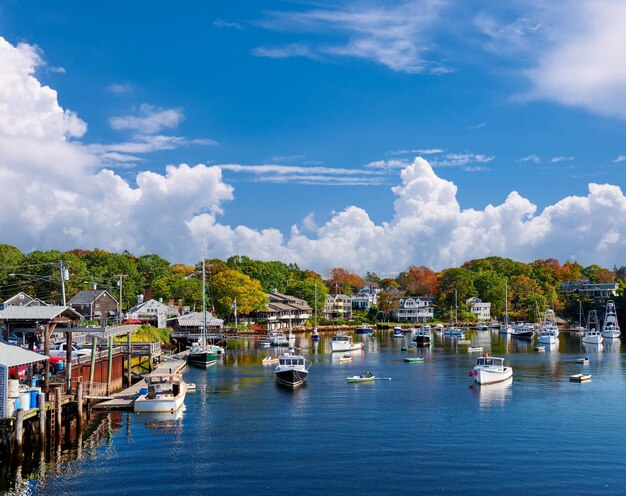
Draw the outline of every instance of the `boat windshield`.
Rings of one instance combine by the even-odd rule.
[[[501,358],[487,357],[480,357],[479,359],[478,357],[476,364],[479,366],[502,366],[505,359]]]

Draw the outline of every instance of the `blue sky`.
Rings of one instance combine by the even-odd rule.
[[[255,232],[276,227],[284,237],[274,254],[269,239],[254,241],[270,244],[248,254],[263,258],[298,257],[289,231],[294,224],[314,243],[305,249],[322,250],[327,233],[318,231],[352,205],[364,210],[375,227],[397,223],[399,208],[393,187],[407,187],[399,173],[419,155],[428,161],[437,179],[454,185],[461,212],[473,208],[487,218],[486,205],[503,205],[513,190],[539,208],[522,214],[522,222],[569,197],[588,198],[589,183],[624,186],[626,96],[621,45],[620,14],[626,13],[626,2],[583,2],[565,10],[565,2],[474,2],[419,0],[404,2],[257,2],[215,1],[204,3],[138,2],[124,3],[6,1],[0,8],[0,34],[11,47],[36,45],[40,59],[32,76],[57,92],[58,105],[88,126],[86,132],[65,132],[64,139],[93,155],[92,173],[107,167],[132,188],[138,188],[137,175],[148,170],[164,176],[167,165],[202,164],[220,168],[219,195],[195,206],[188,216],[209,212],[220,226],[244,226]],[[478,249],[444,257],[425,247],[405,253],[406,265],[462,263],[464,257],[496,254],[527,259],[555,256],[589,262],[607,228],[616,234],[607,241],[613,248],[597,256],[603,263],[616,263],[624,235],[622,224],[606,226],[586,242],[582,234],[576,238],[581,247],[563,250],[557,238],[529,245],[526,250],[511,249],[512,241],[485,243]],[[6,228],[5,240],[26,249],[53,244],[94,243],[84,228],[80,237],[56,239],[52,235],[22,236]],[[366,269],[356,258],[309,256],[299,260],[321,269],[340,264]],[[245,236],[215,244],[216,256],[249,248]],[[128,249],[158,251],[172,258],[175,247],[147,241],[149,232],[144,243],[129,243]],[[459,238],[459,220],[440,218],[436,226],[451,224],[444,238]],[[398,263],[389,268],[382,256],[369,260],[380,271],[403,269]],[[527,235],[546,236],[540,218]],[[338,249],[358,251],[367,237]],[[576,230],[576,214],[568,211],[567,221]],[[485,229],[485,233],[503,230],[500,223]],[[76,231],[76,218],[66,231]]]

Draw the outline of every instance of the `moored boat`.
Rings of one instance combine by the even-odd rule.
[[[604,320],[602,326],[602,336],[605,338],[618,338],[621,336],[621,332],[617,318],[614,301],[612,300],[608,300]]]
[[[306,381],[309,373],[306,365],[306,361],[304,357],[296,354],[291,350],[279,356],[278,364],[274,371],[277,382],[282,385],[293,388],[300,386]]]
[[[483,351],[483,347],[481,346],[469,346],[467,350],[469,352],[481,352]]]
[[[576,363],[583,364],[589,364],[589,357],[584,357],[576,359]]]
[[[487,353],[476,359],[476,365],[470,373],[476,383],[481,384],[490,384],[503,381],[511,377],[513,372],[512,368],[504,365],[504,358],[496,357],[492,357]]]
[[[358,350],[363,348],[364,344],[361,342],[354,343],[352,336],[341,333],[337,333],[332,339],[331,344],[331,352],[344,352],[349,351]]]
[[[153,413],[158,412],[176,412],[183,406],[187,389],[187,385],[180,375],[176,374],[159,374],[153,373],[146,377],[147,387],[141,390],[141,394],[136,399],[134,405],[134,411],[138,413],[149,412]]]
[[[349,384],[350,383],[373,382],[376,378],[372,373],[368,371],[358,376],[355,376],[347,377],[346,380]]]
[[[592,377],[592,375],[590,374],[586,374],[580,373],[578,374],[570,375],[569,380],[572,382],[583,382],[590,381]]]
[[[417,330],[413,340],[417,346],[426,346],[430,345],[432,338],[430,328],[430,326],[424,325]]]
[[[283,331],[273,331],[268,333],[268,339],[271,346],[289,346],[289,340]]]
[[[592,344],[601,344],[604,339],[602,334],[599,329],[598,319],[596,310],[591,310],[588,317],[586,329],[584,334],[581,339],[583,343]]]
[[[391,335],[395,338],[403,338],[404,336],[404,334],[402,328],[399,326],[395,326],[393,331],[393,335]]]
[[[402,359],[405,361],[403,362],[416,363],[424,362],[424,357],[406,357]]]
[[[356,335],[357,334],[370,334],[374,333],[374,329],[371,327],[364,325],[362,325],[355,328]]]
[[[200,342],[195,342],[191,348],[187,360],[189,365],[197,367],[205,368],[215,364],[218,358],[218,354],[212,350],[211,345],[204,345]]]

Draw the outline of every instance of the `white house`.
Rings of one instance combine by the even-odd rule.
[[[380,288],[368,285],[362,288],[357,294],[352,296],[352,308],[354,309],[369,310],[372,305],[378,305],[378,295],[380,291]]]
[[[434,308],[431,304],[430,299],[423,297],[405,297],[399,299],[399,308],[393,313],[393,317],[398,321],[419,322],[425,322],[434,318]]]
[[[487,302],[483,302],[478,297],[473,297],[466,300],[466,304],[469,309],[471,313],[474,313],[479,321],[484,320],[490,320],[491,318],[490,311],[491,307],[491,303]]]
[[[145,320],[159,328],[166,328],[166,321],[169,317],[178,316],[179,314],[178,309],[175,307],[167,305],[154,299],[149,300],[141,303],[129,310],[126,317],[129,320]]]

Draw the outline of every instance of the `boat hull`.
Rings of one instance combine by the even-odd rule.
[[[548,336],[540,335],[538,338],[538,343],[550,345],[555,345],[558,343],[558,339],[556,337],[552,336]]]
[[[135,400],[134,409],[135,413],[158,413],[167,412],[172,413],[178,411],[183,406],[185,397],[187,390],[187,385],[183,382],[181,385],[180,392],[175,396],[169,396],[162,398],[149,399],[146,394],[141,395]]]
[[[622,333],[618,330],[606,330],[602,332],[602,336],[609,339],[620,338]]]
[[[416,346],[426,346],[430,345],[431,341],[431,337],[428,335],[416,335],[414,338],[414,343],[415,341]]]
[[[202,351],[198,352],[190,352],[188,358],[188,364],[195,367],[202,368],[206,368],[213,365],[217,362],[218,355],[215,353],[207,351]]]
[[[375,377],[348,377],[347,379],[346,377],[347,383],[356,383],[373,382],[375,379]]]
[[[512,377],[512,372],[513,372],[511,367],[505,367],[500,370],[496,369],[482,368],[475,368],[476,375],[474,375],[474,379],[476,383],[481,384],[491,384],[501,382],[506,380]]]
[[[532,340],[534,336],[534,332],[532,331],[520,331],[519,332],[515,332],[511,335],[517,339]]]
[[[589,336],[587,335],[583,336],[582,341],[583,343],[594,344],[600,344],[603,342],[603,338],[604,339],[602,335],[598,334],[599,335],[593,335]]]
[[[308,370],[303,370],[289,369],[275,372],[276,381],[280,384],[287,387],[294,388],[300,386],[305,383],[308,375]]]
[[[348,351],[361,350],[363,347],[363,343],[357,343],[342,341],[331,341],[331,352],[344,352]]]

